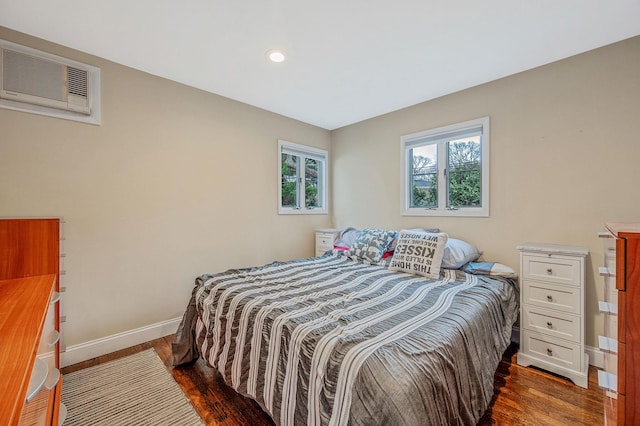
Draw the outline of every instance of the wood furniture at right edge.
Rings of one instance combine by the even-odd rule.
[[[600,269],[600,273],[604,278],[605,283],[604,300],[600,302],[600,309],[605,315],[605,336],[600,336],[599,341],[600,348],[605,352],[605,371],[599,371],[599,383],[605,390],[605,424],[628,425],[640,425],[640,223],[607,223],[607,233],[601,233],[600,237],[605,237],[605,266]]]

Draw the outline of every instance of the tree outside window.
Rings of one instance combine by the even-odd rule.
[[[280,159],[280,181],[279,196],[280,200],[279,213],[284,214],[327,213],[326,198],[326,183],[327,151],[317,149],[284,141],[279,141]]]

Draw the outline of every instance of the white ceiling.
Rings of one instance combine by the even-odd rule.
[[[0,0],[0,25],[195,87],[328,129],[333,129],[529,69],[640,34],[640,0],[211,0]],[[265,51],[280,47],[289,55],[285,63],[275,64],[266,60]]]

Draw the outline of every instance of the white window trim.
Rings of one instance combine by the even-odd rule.
[[[290,214],[294,215],[307,214],[328,214],[328,180],[329,160],[328,151],[283,140],[278,140],[278,214]],[[282,200],[282,154],[283,150],[288,151],[292,151],[303,156],[307,156],[313,158],[320,158],[324,163],[324,168],[321,179],[322,190],[321,193],[322,208],[309,208],[305,207],[304,198],[301,200],[301,204],[300,208],[286,207],[281,206]]]
[[[489,217],[489,206],[490,140],[489,116],[416,133],[401,136],[401,216],[431,216],[476,217]],[[410,207],[411,191],[408,181],[408,145],[417,140],[438,135],[475,128],[482,125],[481,171],[482,175],[481,199],[482,207],[461,207],[451,211],[444,206],[433,209],[417,207]],[[440,181],[444,183],[444,168],[439,168],[438,177]]]

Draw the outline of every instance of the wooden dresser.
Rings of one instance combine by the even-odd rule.
[[[60,219],[0,219],[0,372],[2,379],[0,383],[0,425],[59,425],[63,420],[60,398],[61,393],[60,356],[60,314],[59,307]]]
[[[599,383],[605,390],[605,425],[640,425],[640,223],[607,223],[607,233],[601,233],[600,237],[605,237],[604,264],[600,269],[600,273],[604,278],[604,297],[599,304],[605,318],[605,336],[599,336],[599,347],[605,354],[605,370],[599,372]]]

